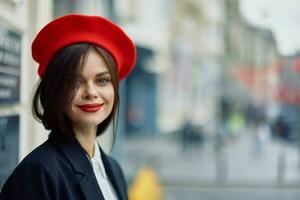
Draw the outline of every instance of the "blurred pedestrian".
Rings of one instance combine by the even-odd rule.
[[[58,200],[86,199],[91,200],[107,199],[112,200],[117,199],[122,200],[127,199],[126,183],[121,168],[113,158],[104,153],[96,141],[96,137],[102,134],[112,121],[115,128],[115,115],[118,111],[119,101],[118,89],[120,80],[124,79],[132,70],[136,59],[136,51],[134,43],[118,25],[102,17],[76,14],[69,14],[54,20],[45,26],[38,34],[32,44],[32,56],[39,64],[38,73],[41,78],[33,99],[32,110],[35,117],[42,122],[45,128],[51,131],[48,140],[25,157],[9,177],[2,189],[0,196],[0,200]]]
[[[182,144],[182,151],[184,154],[189,152],[193,150],[197,150],[198,147],[202,147],[204,141],[204,137],[203,132],[201,126],[197,126],[193,124],[192,125],[191,119],[187,119],[184,123],[182,128],[180,132],[180,140]]]

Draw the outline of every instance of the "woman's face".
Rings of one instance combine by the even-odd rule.
[[[113,85],[111,79],[112,78],[108,69],[107,65],[102,57],[95,49],[91,49],[87,56],[82,72],[78,76],[78,88],[76,92],[66,113],[72,122],[74,127],[87,128],[94,128],[106,119],[111,112],[113,107],[114,97],[114,90]]]

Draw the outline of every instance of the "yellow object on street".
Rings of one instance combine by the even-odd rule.
[[[148,167],[145,167],[140,170],[136,176],[130,188],[129,189],[129,200],[163,200],[163,191],[162,187],[154,170]]]

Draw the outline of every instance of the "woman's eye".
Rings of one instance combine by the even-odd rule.
[[[99,78],[101,79],[97,79],[97,83],[102,84],[109,83],[110,81],[110,79],[108,78]]]

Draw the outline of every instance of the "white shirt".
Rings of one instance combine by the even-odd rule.
[[[95,140],[94,156],[95,157],[91,158],[91,162],[98,184],[101,189],[103,195],[106,200],[116,200],[118,199],[116,195],[116,193],[109,179],[106,174],[102,159],[101,158],[101,153],[99,149],[99,147],[96,141]]]

